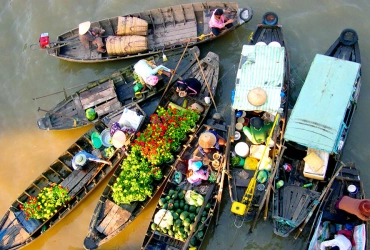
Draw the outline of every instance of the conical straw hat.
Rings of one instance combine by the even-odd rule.
[[[211,148],[215,145],[216,141],[216,136],[210,132],[205,132],[200,135],[198,143],[203,148]]]
[[[267,95],[265,91],[261,88],[253,88],[255,89],[250,90],[247,96],[248,102],[251,104],[255,106],[259,106],[263,105],[266,101],[267,99]]]
[[[79,34],[82,35],[83,35],[89,30],[91,23],[90,21],[85,21],[87,22],[80,23],[79,26]]]

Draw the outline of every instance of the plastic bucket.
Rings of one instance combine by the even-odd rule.
[[[238,142],[235,147],[235,153],[239,156],[243,158],[247,157],[249,153],[249,147],[247,143],[243,142]]]
[[[94,148],[99,149],[102,145],[102,141],[98,132],[93,132],[91,136],[91,140]]]

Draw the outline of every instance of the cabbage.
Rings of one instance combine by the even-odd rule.
[[[173,225],[173,217],[170,211],[169,211],[165,209],[160,209],[155,215],[154,219],[154,223],[156,223],[159,227],[163,228],[167,228],[172,225]]]

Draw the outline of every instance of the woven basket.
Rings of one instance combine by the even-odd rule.
[[[137,35],[146,36],[148,31],[148,24],[145,20],[135,17],[123,17],[119,16],[118,18],[117,35],[121,36],[126,35]]]
[[[134,54],[145,51],[148,49],[148,40],[146,37],[142,36],[109,36],[106,40],[106,46],[108,55],[112,56],[115,55],[125,55]]]

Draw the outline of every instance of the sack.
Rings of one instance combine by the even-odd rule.
[[[106,40],[106,44],[107,52],[109,56],[119,55],[124,55],[135,54],[137,53],[146,51],[148,48],[148,40],[146,37],[140,36],[125,36],[121,37],[117,36],[109,36]]]
[[[118,19],[117,31],[116,34],[120,36],[135,35],[146,36],[148,31],[148,24],[145,20],[135,17],[125,17],[119,16]]]

